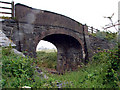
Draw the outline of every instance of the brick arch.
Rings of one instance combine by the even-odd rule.
[[[21,51],[28,49],[29,53],[25,53],[29,55],[29,56],[33,56],[36,57],[36,48],[40,40],[45,39],[52,38],[52,41],[50,41],[55,43],[57,48],[58,48],[58,60],[56,61],[60,62],[58,64],[58,72],[63,73],[64,69],[71,70],[69,69],[77,68],[77,64],[81,62],[84,62],[83,55],[85,51],[84,32],[86,30],[83,30],[83,25],[76,21],[66,16],[51,12],[43,10],[37,9],[32,8],[21,4],[16,4],[15,9],[16,13],[16,20],[18,21],[19,25],[20,32],[22,33],[23,37],[20,42]],[[61,37],[63,40],[64,44],[62,44],[59,42],[60,38],[56,39],[57,40],[53,39],[56,37]],[[68,69],[67,67],[66,65],[68,65]],[[63,39],[66,38],[66,40]],[[19,46],[19,41],[18,44]],[[61,70],[62,67],[62,72]],[[72,41],[74,42],[71,42]]]
[[[53,29],[55,30],[50,30],[42,32],[37,39],[38,41],[36,43],[36,47],[40,40],[45,40],[50,42],[54,44],[56,47],[58,52],[57,56],[58,54],[57,63],[58,61],[57,67],[57,71],[59,71],[59,73],[64,73],[65,70],[72,70],[77,68],[77,65],[79,65],[83,60],[84,47],[81,39],[78,37],[77,36],[75,33],[69,31],[63,30],[57,30]],[[69,38],[71,38],[66,41],[64,39],[63,43],[56,43],[59,42],[60,39],[63,39],[64,36],[66,39]],[[47,40],[49,39],[51,39],[52,36],[55,36],[52,38],[56,38],[57,34],[59,37],[60,38],[56,40],[56,39],[52,42],[51,42],[53,39],[51,40]],[[72,46],[69,46],[70,43],[69,42],[70,39],[71,41],[72,42]],[[64,55],[64,58],[67,58],[63,60],[64,59],[61,59],[61,55],[63,57]],[[74,62],[75,58],[77,60]],[[76,64],[70,64],[72,63],[76,63]],[[47,36],[47,39],[46,38]],[[63,46],[65,47],[62,47]]]
[[[69,31],[62,31],[64,30],[59,31],[55,30],[51,30],[43,32],[42,33],[37,43],[40,43],[38,42],[47,36],[55,34],[61,34],[70,36],[77,40],[81,45],[83,50],[84,50],[84,44],[83,44],[81,39],[79,37],[78,38],[76,34],[68,32]]]

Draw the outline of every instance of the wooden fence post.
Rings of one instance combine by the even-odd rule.
[[[14,2],[13,0],[11,4],[12,6],[12,18],[16,17],[13,15],[15,14],[14,11]]]
[[[14,6],[14,1],[10,2],[9,2],[0,1],[0,3],[6,4],[10,4],[11,5],[11,9],[10,7],[1,7],[0,5],[0,8],[5,9],[10,9],[12,11],[10,12],[2,12],[0,11],[1,14],[10,14],[12,19],[14,19],[15,15]]]
[[[91,31],[93,34],[93,27],[91,27]]]

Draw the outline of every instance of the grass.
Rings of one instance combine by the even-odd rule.
[[[49,68],[56,69],[57,63],[57,52],[47,52],[47,53],[44,51],[40,51],[38,52],[37,53],[37,57],[36,62],[39,67],[44,67]]]
[[[3,88],[12,88],[17,87],[19,88],[24,86],[28,86],[36,88],[56,88],[60,87],[65,88],[120,88],[120,59],[118,56],[119,51],[116,49],[109,52],[103,52],[96,54],[93,58],[92,62],[89,62],[85,67],[85,65],[81,68],[76,71],[71,72],[67,72],[63,75],[60,75],[48,73],[43,69],[42,69],[44,74],[44,75],[39,74],[36,69],[36,68],[34,67],[39,66],[40,70],[41,68],[53,68],[55,69],[57,58],[57,53],[55,52],[46,53],[44,52],[38,52],[37,55],[38,55],[37,60],[35,60],[31,58],[26,57],[22,57],[10,52],[10,49],[12,48],[4,48],[2,52],[3,56],[2,57],[2,65],[2,77],[3,77],[0,83],[2,83]],[[50,78],[47,79],[43,78],[45,74],[46,75]]]
[[[102,73],[103,70],[101,69],[105,66],[103,64],[103,66],[101,65],[97,66],[94,64],[95,65],[90,66],[92,65],[88,65],[87,67],[84,67],[80,69],[77,71],[67,73],[64,75],[51,75],[51,77],[59,81],[66,82],[70,82],[72,83],[72,87],[75,88],[103,88],[110,87],[103,84],[103,79],[104,75],[102,75],[103,71]]]
[[[114,49],[116,50],[111,50],[108,52],[101,52],[97,54],[93,57],[93,61],[88,63],[85,67],[85,65],[81,68],[79,70],[71,72],[67,72],[63,75],[59,75],[47,74],[52,80],[53,81],[61,82],[63,84],[62,87],[66,87],[79,88],[113,88],[120,87],[120,63],[118,55],[118,49]],[[116,70],[115,71],[116,66],[119,68]],[[117,61],[117,65],[116,64]],[[66,84],[67,82],[67,86]]]
[[[44,50],[37,51],[37,53],[42,52],[50,53],[53,52],[57,52],[57,50],[55,49],[44,49],[46,50],[42,49]]]

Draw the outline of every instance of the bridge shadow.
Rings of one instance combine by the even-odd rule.
[[[50,34],[52,35],[48,35],[41,39],[49,42],[50,42],[56,46],[57,50],[57,61],[56,59],[57,63],[56,70],[60,73],[65,73],[65,71],[71,71],[77,69],[78,65],[80,65],[81,62],[83,62],[83,56],[82,47],[80,43],[73,37],[69,35],[61,34]]]

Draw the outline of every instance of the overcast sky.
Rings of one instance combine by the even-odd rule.
[[[77,21],[83,24],[87,24],[89,26],[93,26],[95,28],[102,30],[102,27],[109,23],[110,23],[109,19],[103,17],[106,16],[111,16],[114,12],[113,21],[114,22],[116,22],[118,19],[118,4],[119,0],[13,0],[15,3],[19,3],[27,5],[34,8],[50,11],[58,13],[69,17],[76,20]],[[11,2],[12,0],[0,0],[3,1]],[[111,29],[112,31],[115,29]],[[1,3],[0,6],[2,6]]]

